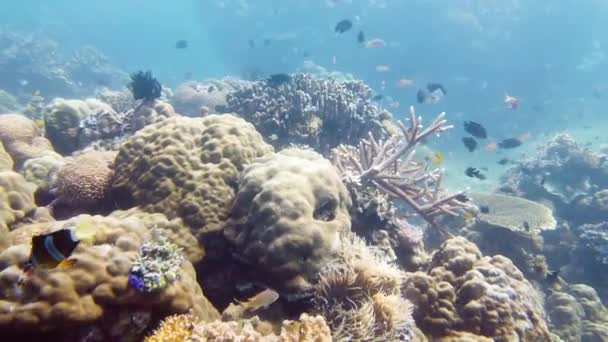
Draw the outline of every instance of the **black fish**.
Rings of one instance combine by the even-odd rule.
[[[475,178],[482,180],[486,180],[486,176],[482,174],[481,174],[480,170],[477,169],[472,167],[468,167],[465,171],[465,173],[468,177]]]
[[[509,163],[510,160],[507,158],[503,158],[499,160],[498,163],[498,164],[503,165],[507,165],[505,164]]]
[[[288,82],[291,80],[291,76],[287,74],[281,73],[279,74],[274,74],[269,76],[266,81],[267,84],[272,87],[276,87]]]
[[[499,148],[506,149],[514,148],[518,147],[522,145],[522,141],[520,139],[514,138],[509,138],[502,141],[497,144]]]
[[[525,231],[529,231],[530,230],[530,226],[528,222],[526,221],[524,221],[523,223],[523,227],[527,230]]]
[[[465,131],[473,136],[477,138],[486,139],[487,137],[487,132],[485,128],[480,124],[476,122],[470,121],[465,121],[464,124]]]
[[[465,137],[461,139],[463,143],[469,152],[473,152],[476,148],[477,147],[477,143],[475,139],[470,137]]]
[[[439,90],[441,91],[443,95],[447,95],[447,91],[443,85],[438,83],[428,83],[427,86],[427,90],[432,93],[433,92],[437,91],[435,90]]]
[[[540,186],[544,186],[544,185],[546,181],[546,177],[544,176],[543,175],[539,183]]]
[[[358,33],[357,38],[357,42],[359,43],[363,43],[365,40],[365,35],[363,31],[362,30]]]
[[[344,19],[337,23],[335,27],[335,32],[339,33],[343,33],[351,29],[352,27],[352,23],[350,20],[346,19]]]
[[[378,94],[374,96],[370,99],[373,101],[379,101],[383,99],[383,95],[382,94]]]
[[[487,214],[491,211],[490,210],[489,206],[487,206],[483,205],[479,207],[481,213],[486,214]]]
[[[187,40],[178,40],[177,42],[176,40],[175,47],[177,49],[186,49],[188,46],[189,45]]]
[[[456,195],[455,198],[458,201],[464,203],[468,202],[471,199],[466,196],[466,195],[461,193],[461,194]]]
[[[424,103],[426,102],[427,94],[423,89],[418,90],[416,97],[418,103]]]

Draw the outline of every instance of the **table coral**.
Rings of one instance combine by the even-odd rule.
[[[254,266],[258,271],[272,275],[272,284],[283,291],[298,292],[309,289],[322,265],[327,262],[338,245],[340,231],[350,230],[350,218],[348,214],[350,198],[336,170],[329,161],[313,151],[294,149],[286,149],[278,153],[269,155],[255,160],[241,173],[239,190],[234,201],[224,233],[239,258]]]
[[[16,168],[19,169],[27,159],[38,157],[54,152],[50,142],[42,136],[42,132],[38,127],[35,122],[20,114],[4,114],[0,116],[0,142],[2,142],[6,150],[13,160]]]
[[[204,118],[173,117],[158,123],[150,125],[139,131],[122,145],[114,165],[115,175],[112,186],[113,196],[120,207],[125,208],[137,206],[146,211],[163,213],[170,218],[181,217],[199,239],[208,233],[220,230],[228,214],[234,195],[239,173],[251,160],[272,151],[252,125],[241,119],[231,115],[211,115]]]
[[[253,123],[264,136],[276,138],[272,142],[275,147],[284,147],[294,143],[312,146],[316,151],[327,152],[341,143],[355,145],[371,131],[378,138],[385,137],[392,128],[390,113],[375,106],[371,100],[372,90],[361,81],[341,81],[331,78],[325,78],[307,74],[291,75],[288,82],[276,87],[266,81],[261,81],[227,95],[227,105],[223,109],[218,107],[218,110],[237,113]]]
[[[57,221],[43,226],[39,224],[18,228],[21,240],[14,239],[14,245],[0,253],[0,331],[25,332],[41,332],[69,326],[73,329],[96,326],[107,334],[115,327],[106,323],[113,320],[119,311],[146,310],[154,318],[190,311],[205,322],[219,318],[219,314],[206,299],[196,281],[195,271],[189,262],[184,262],[179,272],[179,278],[162,291],[152,294],[141,294],[128,286],[129,269],[139,250],[140,244],[148,238],[150,227],[135,216],[119,218],[94,216],[90,218],[96,233],[93,242],[81,242],[70,257],[77,261],[71,268],[35,271],[20,288],[15,285],[21,273],[20,269],[29,257],[29,240],[32,235],[64,228],[74,227],[84,216],[79,216],[66,221]],[[29,235],[25,232],[34,229]]]
[[[454,331],[463,331],[500,341],[522,340],[527,341],[550,341],[550,335],[544,317],[544,312],[539,294],[510,260],[502,256],[484,257],[475,245],[462,237],[448,239],[433,256],[429,268],[426,272],[409,273],[402,290],[406,297],[413,302],[416,307],[414,314],[418,326],[426,334],[433,337],[447,336]]]

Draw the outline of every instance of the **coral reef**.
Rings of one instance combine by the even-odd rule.
[[[419,328],[430,337],[449,336],[462,331],[499,341],[521,340],[526,341],[551,341],[544,314],[540,295],[524,277],[522,273],[507,258],[500,256],[484,257],[475,245],[462,237],[447,239],[433,255],[427,272],[417,272],[408,274],[403,289],[404,296],[415,304],[414,317]]]
[[[90,151],[74,157],[65,158],[65,162],[58,171],[55,179],[48,184],[49,188],[47,192],[55,198],[48,206],[54,209],[61,207],[62,210],[70,212],[72,217],[74,213],[90,212],[88,213],[102,213],[108,211],[113,205],[110,197],[111,181],[114,173],[112,167],[116,152],[106,152]]]
[[[267,137],[271,137],[272,143],[275,147],[284,147],[294,143],[312,146],[317,152],[326,153],[341,143],[355,145],[370,132],[378,137],[385,137],[392,129],[391,114],[378,108],[371,102],[372,90],[361,81],[340,81],[330,78],[324,78],[306,74],[297,74],[290,77],[288,82],[276,87],[265,81],[256,82],[252,86],[237,90],[227,96],[227,105],[222,109],[220,105],[217,110],[237,113],[254,124],[260,133]]]
[[[192,333],[192,331],[195,325],[195,317],[191,314],[182,314],[178,315],[173,315],[165,318],[157,329],[150,335],[145,338],[143,342],[169,342],[188,341]]]
[[[195,272],[190,262],[183,262],[176,280],[163,290],[152,294],[139,293],[128,285],[129,270],[139,251],[139,246],[150,237],[149,227],[136,216],[116,217],[84,216],[80,215],[69,220],[23,226],[14,231],[13,245],[0,253],[0,331],[17,333],[50,332],[67,327],[66,335],[76,329],[89,329],[93,326],[104,335],[106,340],[113,340],[114,331],[124,324],[119,318],[124,316],[132,318],[133,312],[143,310],[151,317],[150,321],[174,314],[190,312],[206,322],[219,318],[219,314],[206,299],[196,281]],[[73,228],[82,219],[89,219],[95,230],[95,239],[91,242],[81,242],[71,256],[77,262],[69,268],[35,271],[24,283],[22,287],[16,286],[22,267],[29,257],[29,242],[33,235],[65,228]]]
[[[121,147],[114,165],[115,175],[112,186],[113,198],[122,209],[137,206],[146,211],[164,213],[170,218],[181,217],[199,239],[212,232],[221,230],[229,211],[235,191],[239,172],[253,159],[272,151],[271,147],[264,143],[260,134],[256,132],[252,125],[232,115],[211,115],[204,118],[173,117],[158,123],[147,126],[128,139]]]
[[[206,114],[215,112],[217,106],[225,107],[227,104],[227,95],[233,92],[237,89],[242,89],[252,84],[248,82],[232,78],[225,78],[223,79],[213,79],[202,81],[190,81],[183,83],[176,88],[173,95],[170,100],[176,111],[184,115],[195,117],[199,117]]]
[[[372,252],[361,239],[351,234],[343,234],[341,240],[341,247],[336,259],[324,266],[320,273],[320,280],[315,286],[315,307],[326,320],[331,328],[333,338],[337,341],[373,341],[377,340],[388,341],[412,341],[414,336],[413,330],[415,326],[412,316],[412,304],[402,297],[401,290],[404,275],[400,270],[384,261]]]
[[[347,208],[350,204],[350,199],[337,172],[330,162],[311,150],[285,149],[278,153],[269,155],[252,161],[240,175],[238,192],[234,200],[224,232],[225,237],[233,245],[235,256],[256,268],[257,272],[270,274],[273,288],[292,293],[296,293],[310,290],[322,265],[330,259],[339,241],[338,234],[350,229],[350,221]]]
[[[51,103],[46,106],[44,113],[45,133],[54,146],[55,150],[63,155],[69,155],[75,151],[83,148],[98,140],[106,139],[110,140],[121,136],[124,132],[126,128],[125,118],[123,114],[118,114],[107,104],[96,99],[76,100],[68,100],[61,98],[56,98]]]
[[[31,158],[25,161],[20,171],[27,181],[43,189],[50,189],[50,184],[56,183],[56,178],[59,171],[65,162],[64,158],[57,154],[49,154],[41,157]]]
[[[154,101],[145,101],[135,108],[134,113],[129,113],[128,126],[130,131],[135,132],[140,130],[147,126],[177,115],[171,104],[158,100]]]
[[[227,322],[217,321],[209,323],[199,323],[194,328],[190,340],[197,342],[209,342],[216,341],[220,342],[239,341],[282,342],[302,341],[309,342],[331,342],[332,340],[330,331],[324,319],[319,316],[313,316],[303,313],[297,321],[287,320],[282,323],[278,336],[274,331],[273,326],[267,322],[259,320],[256,316],[247,320],[233,321]]]
[[[566,286],[563,290],[554,291],[550,291],[546,303],[548,316],[550,320],[551,331],[559,336],[563,341],[603,341],[608,340],[608,310],[602,304],[594,289],[588,286],[580,284]]]
[[[393,135],[390,139],[377,141],[370,132],[368,140],[358,142],[358,148],[342,145],[334,152],[333,161],[342,174],[344,181],[349,188],[368,184],[372,184],[389,195],[404,201],[418,214],[434,227],[438,228],[434,221],[435,217],[445,214],[458,216],[456,211],[467,206],[464,202],[458,200],[461,193],[446,193],[442,187],[442,173],[440,169],[429,170],[413,160],[416,146],[428,136],[446,131],[452,126],[446,126],[445,113],[441,113],[428,127],[423,129],[421,123],[422,117],[417,117],[413,107],[410,107],[409,126],[405,126],[399,121],[400,134]]]
[[[4,171],[11,170],[13,169],[14,163],[10,155],[6,151],[2,142],[0,140],[0,171]]]
[[[124,89],[120,91],[116,90],[111,90],[107,88],[104,88],[99,90],[96,94],[96,98],[101,101],[111,106],[113,110],[117,113],[127,113],[135,109],[137,105],[137,101],[133,97],[132,93],[128,89]]]
[[[54,153],[50,142],[42,136],[42,132],[33,121],[20,114],[5,114],[0,116],[0,141],[13,160],[15,169],[19,169],[27,159],[38,157]]]
[[[137,290],[141,292],[152,292],[162,290],[177,279],[179,269],[184,260],[184,258],[179,247],[167,240],[159,229],[151,229],[152,237],[141,245],[140,249],[140,253],[132,263],[129,275],[129,284]]]
[[[27,223],[28,218],[32,216],[37,208],[34,202],[33,192],[35,191],[34,186],[26,181],[22,175],[12,171],[0,171],[0,230],[13,229],[17,228],[17,225],[21,223]]]
[[[506,256],[521,270],[528,276],[538,279],[545,277],[547,269],[543,254],[543,238],[541,234],[555,229],[557,224],[550,209],[541,204],[518,197],[499,194],[473,192],[468,194],[472,202],[479,207],[483,207],[488,210],[476,212],[476,219],[467,221],[464,229],[459,232],[480,247],[482,253],[491,255],[500,254]],[[512,248],[513,244],[519,248]]]

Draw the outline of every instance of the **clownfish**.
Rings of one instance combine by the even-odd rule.
[[[76,263],[76,259],[70,259],[71,254],[82,240],[89,240],[93,238],[95,234],[94,227],[89,218],[88,219],[82,218],[75,229],[62,229],[49,233],[33,236],[31,242],[31,249],[29,259],[18,282],[20,285],[38,269],[68,268]]]

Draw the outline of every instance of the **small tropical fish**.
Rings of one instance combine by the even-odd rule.
[[[477,169],[472,167],[468,167],[465,171],[465,173],[468,177],[475,178],[482,180],[486,180],[486,176],[482,174],[480,170]]]
[[[546,181],[546,177],[543,175],[539,183],[540,186],[544,186],[544,185]]]
[[[353,25],[351,20],[345,19],[337,23],[334,30],[335,30],[336,33],[343,33],[351,29]]]
[[[397,82],[397,86],[401,88],[403,88],[411,85],[415,82],[413,80],[405,79],[401,79]]]
[[[473,138],[469,137],[465,137],[461,139],[463,143],[469,152],[472,152],[476,149],[477,145],[477,141]]]
[[[373,38],[375,39],[371,39],[366,42],[366,48],[382,48],[386,46],[386,42],[382,39],[378,38]]]
[[[454,198],[458,201],[464,203],[468,202],[470,199],[469,197],[462,193],[460,193]]]
[[[516,97],[505,94],[505,97],[504,102],[507,108],[512,110],[516,110],[518,107],[519,103],[519,99]]]
[[[447,95],[447,91],[443,85],[438,83],[428,83],[427,86],[427,90],[431,93],[433,93],[437,91],[440,91],[443,96]]]
[[[246,311],[254,312],[260,309],[266,308],[276,301],[279,297],[279,294],[275,291],[269,288],[257,294],[243,302],[239,302],[240,305],[244,307]]]
[[[357,36],[357,42],[359,43],[363,43],[365,40],[365,35],[363,31],[362,30],[360,31],[359,32]]]
[[[29,260],[19,281],[20,284],[38,269],[66,268],[71,266],[76,263],[76,259],[68,259],[74,250],[82,240],[88,240],[94,238],[95,234],[94,226],[89,218],[82,218],[74,230],[68,229],[61,229],[50,233],[33,236],[31,242],[31,250]]]
[[[426,103],[427,95],[426,91],[422,90],[424,89],[419,89],[416,96],[418,104],[419,103]]]
[[[509,138],[502,141],[497,144],[498,148],[505,149],[509,149],[518,147],[522,145],[522,141],[517,138]]]
[[[500,165],[505,165],[509,163],[511,161],[507,158],[503,158],[499,160],[498,163]]]
[[[488,206],[484,205],[480,206],[479,205],[480,212],[484,214],[488,214],[490,212],[490,208]]]
[[[43,129],[45,125],[44,122],[44,120],[40,118],[34,120],[35,123],[38,128]]]
[[[390,71],[390,67],[386,65],[377,65],[375,68],[376,71],[379,72],[386,72]]]
[[[472,214],[472,213],[468,211],[464,213],[464,216],[463,214],[465,220],[469,221],[473,219],[474,218],[474,214]]]
[[[175,42],[175,48],[178,49],[186,49],[188,46],[189,45],[187,40],[179,40]]]
[[[528,222],[526,221],[524,221],[523,223],[523,227],[527,230],[525,231],[529,231],[530,230],[530,226]]]
[[[436,152],[433,157],[432,162],[434,165],[438,165],[442,163],[443,159],[443,156],[441,152]]]
[[[476,122],[470,121],[465,121],[464,124],[464,128],[466,132],[477,138],[486,139],[487,137],[487,132],[485,128],[480,124]]]
[[[498,146],[496,142],[488,142],[484,147],[484,151],[489,152],[495,152],[497,150]]]
[[[276,87],[288,82],[291,80],[291,76],[287,74],[282,73],[280,74],[274,74],[269,76],[266,81],[268,85],[272,87]]]

